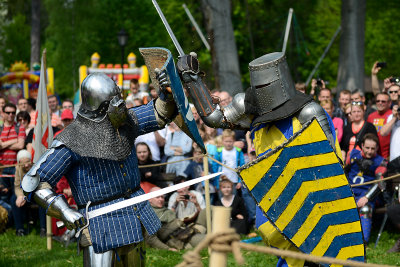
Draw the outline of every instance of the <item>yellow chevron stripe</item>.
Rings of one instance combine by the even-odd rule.
[[[245,183],[249,190],[252,190],[259,181],[263,178],[265,174],[271,167],[275,162],[280,155],[283,150],[279,150],[278,152],[272,155],[268,159],[265,159],[254,165],[248,168],[241,171],[240,174],[241,177]]]
[[[270,222],[271,221],[267,221],[258,228],[259,232],[267,246],[280,248],[280,249],[284,250],[288,250],[297,252],[301,251],[297,248],[274,227]],[[295,259],[291,258],[283,257],[286,261],[289,267],[299,266],[303,266],[304,264],[304,260]]]
[[[277,199],[282,192],[286,187],[288,183],[297,170],[314,167],[321,166],[321,164],[325,165],[337,163],[338,162],[334,152],[329,153],[297,158],[293,158],[289,161],[281,175],[273,185],[268,192],[259,203],[263,210],[267,212],[271,206]]]
[[[342,248],[339,252],[336,258],[338,259],[342,259],[344,260],[355,257],[364,256],[364,245],[362,244],[358,245],[352,246]],[[336,267],[342,266],[340,265],[331,265],[331,267],[335,266]]]
[[[288,147],[307,144],[309,143],[316,142],[327,140],[327,138],[319,124],[315,119],[310,126],[289,144],[288,143]],[[312,140],[312,142],[309,141]]]
[[[303,182],[301,186],[292,199],[284,211],[276,221],[276,225],[279,229],[283,230],[289,223],[293,218],[298,211],[302,206],[305,200],[309,194],[313,192],[320,191],[343,186],[349,184],[345,175],[339,175],[331,177],[312,181]]]
[[[318,256],[322,256],[325,254],[332,242],[335,237],[338,236],[351,233],[359,232],[363,231],[361,229],[360,221],[356,221],[354,222],[337,225],[332,225],[328,227],[326,231],[322,236],[320,241],[317,245],[313,250],[311,254],[314,255]]]
[[[257,155],[261,154],[269,149],[274,149],[278,146],[282,145],[283,143],[287,141],[287,139],[277,127],[273,125],[269,126],[271,127],[265,127],[259,130],[254,133],[254,139],[253,141]]]
[[[353,197],[349,197],[347,198],[333,201],[324,203],[317,204],[312,210],[306,220],[300,228],[298,232],[292,237],[292,242],[299,247],[306,239],[320,220],[322,216],[333,213],[354,208],[357,208]]]
[[[300,122],[297,118],[298,117],[294,117],[292,118],[292,122],[293,134],[294,134],[302,129],[302,126]]]

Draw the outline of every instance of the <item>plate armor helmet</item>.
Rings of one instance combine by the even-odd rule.
[[[255,95],[256,104],[259,116],[265,114],[276,108],[295,96],[296,92],[291,76],[289,68],[283,53],[279,52],[270,53],[256,59],[249,63],[251,89]]]
[[[106,118],[107,114],[111,123],[116,129],[123,125],[127,117],[127,109],[124,101],[121,97],[121,89],[117,86],[113,80],[103,73],[92,73],[87,76],[82,83],[81,88],[81,93],[82,103],[80,108],[78,114],[85,118],[95,122],[101,122]]]

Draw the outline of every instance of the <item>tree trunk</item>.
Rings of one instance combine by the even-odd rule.
[[[39,63],[40,61],[40,9],[41,5],[40,0],[32,0],[31,3],[31,16],[32,14],[31,21],[31,51],[30,64],[32,70],[33,68],[33,64],[35,63]]]
[[[203,13],[206,23],[207,32],[210,38],[210,42],[212,58],[212,62],[216,88],[221,90],[229,92],[232,96],[243,91],[242,86],[237,49],[235,41],[233,27],[231,19],[231,0],[202,0],[201,3]]]
[[[350,90],[359,89],[364,90],[364,47],[365,25],[366,0],[342,0],[341,15],[341,22],[342,32],[340,42],[339,64],[338,68],[337,87],[337,92],[346,89]]]

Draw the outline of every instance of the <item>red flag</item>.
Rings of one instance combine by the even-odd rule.
[[[36,163],[48,147],[53,141],[53,131],[51,125],[51,117],[50,110],[48,105],[47,90],[47,78],[45,70],[46,70],[46,52],[44,51],[42,56],[41,65],[40,79],[38,91],[37,102],[36,106],[37,108],[37,115],[36,124],[34,129],[33,142],[33,154],[34,152],[33,162]]]

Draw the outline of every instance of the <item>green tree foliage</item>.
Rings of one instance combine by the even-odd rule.
[[[62,98],[71,97],[78,87],[79,83],[78,70],[80,65],[90,65],[90,57],[95,51],[101,55],[101,63],[121,63],[121,49],[118,44],[117,34],[122,27],[129,33],[128,45],[125,49],[125,56],[132,51],[137,55],[137,66],[144,64],[137,48],[161,46],[170,49],[176,59],[178,55],[151,1],[127,0],[42,0],[42,49],[47,47],[47,65],[55,68],[55,90]],[[248,63],[255,58],[271,52],[281,51],[289,7],[294,9],[294,18],[287,49],[287,58],[295,81],[305,81],[329,42],[340,23],[341,0],[304,0],[300,1],[286,0],[232,0],[232,17],[237,45],[244,88],[249,86]],[[397,50],[399,43],[398,38],[400,29],[396,27],[397,15],[400,10],[399,0],[388,0],[383,2],[368,0],[367,5],[365,43],[365,73],[369,76],[373,61],[378,60],[388,62],[388,67],[379,74],[380,80],[389,75],[400,76],[400,72],[395,68],[400,62],[400,55]],[[16,0],[0,0],[0,4],[8,11],[5,22],[1,22],[2,39],[0,46],[0,51],[4,66],[9,67],[16,59],[29,63],[30,43],[30,1]],[[211,55],[205,48],[182,8],[182,1],[174,0],[158,0],[159,4],[185,52],[194,51],[198,53],[202,69],[209,75],[206,79],[212,89]],[[335,87],[338,64],[339,38],[334,43],[315,76],[330,81],[329,87]],[[205,34],[206,33],[199,1],[187,0],[186,4]],[[252,55],[250,31],[253,39],[254,55]]]
[[[100,54],[102,63],[110,63],[115,64],[121,62],[121,49],[117,40],[117,34],[122,27],[128,32],[128,43],[125,49],[125,59],[132,50],[137,56],[137,66],[144,64],[138,49],[142,47],[152,47],[157,46],[169,48],[177,57],[177,53],[163,25],[150,1],[114,1],[110,0],[98,1],[91,0],[85,1],[78,0],[74,1],[46,0],[45,4],[49,18],[49,25],[46,30],[47,39],[44,45],[48,50],[48,65],[57,66],[55,75],[56,91],[63,97],[70,97],[78,87],[78,69],[80,65],[90,65],[90,57],[95,51]],[[169,21],[183,48],[189,52],[193,47],[200,50],[201,43],[199,39],[193,42],[192,38],[195,34],[190,27],[190,23],[183,15],[183,9],[179,1],[164,1],[159,3]],[[181,11],[181,16],[176,15],[177,10]]]
[[[366,30],[365,37],[365,74],[370,76],[372,67],[375,61],[382,61],[387,62],[387,68],[381,70],[378,74],[378,78],[383,80],[385,78],[389,76],[400,77],[400,56],[399,49],[400,45],[398,36],[400,36],[400,29],[397,22],[400,10],[400,1],[388,1],[382,2],[369,0],[367,3]]]
[[[17,14],[10,22],[4,25],[2,29],[4,36],[8,36],[3,40],[4,44],[1,48],[1,52],[3,59],[3,63],[4,67],[8,68],[16,61],[22,61],[28,63],[30,60],[30,27],[31,26],[27,25],[25,16],[21,14]]]

